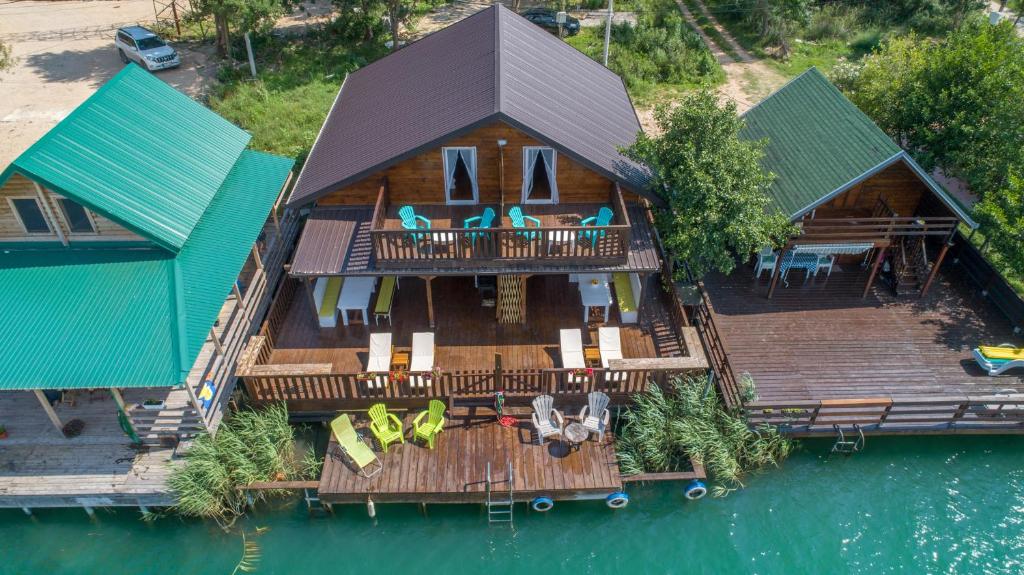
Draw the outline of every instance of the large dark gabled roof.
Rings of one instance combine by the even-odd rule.
[[[632,144],[641,128],[620,77],[542,29],[497,4],[418,41],[347,76],[295,186],[290,205],[312,203],[318,197],[489,122],[504,121],[587,166],[637,191],[645,191],[649,176],[645,168],[619,155],[618,148]]]

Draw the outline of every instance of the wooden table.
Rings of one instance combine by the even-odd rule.
[[[407,351],[402,351],[400,352],[394,352],[391,361],[391,366],[393,370],[400,371],[407,371],[409,367],[410,357],[410,353]]]
[[[584,360],[587,367],[600,367],[602,363],[602,359],[599,347],[595,346],[586,346],[584,349]]]
[[[575,422],[566,426],[562,433],[562,437],[567,443],[569,451],[575,450],[579,450],[582,443],[589,437],[589,433],[581,423]]]

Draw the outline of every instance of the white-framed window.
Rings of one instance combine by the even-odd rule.
[[[41,235],[48,235],[53,233],[50,223],[47,219],[37,197],[33,196],[18,196],[16,197],[9,197],[8,201],[13,212],[24,230],[26,234]]]
[[[541,147],[525,146],[523,150],[523,175],[522,204],[558,204],[558,193],[556,179],[556,151],[549,147]]]
[[[76,234],[96,234],[96,229],[95,222],[87,209],[76,201],[66,198],[59,198],[58,202],[69,231]]]
[[[442,150],[444,169],[446,204],[478,204],[479,194],[477,179],[477,156],[475,147],[444,147]]]

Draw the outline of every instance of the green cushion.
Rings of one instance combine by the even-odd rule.
[[[628,273],[621,272],[613,274],[613,281],[618,305],[620,312],[631,312],[636,311],[635,299],[633,295],[632,287]]]
[[[327,283],[319,311],[320,317],[331,317],[335,312],[343,282],[342,277],[331,277],[327,279]]]
[[[385,276],[382,281],[376,302],[375,313],[380,314],[386,314],[390,312],[394,292],[396,284],[396,280],[395,276]]]

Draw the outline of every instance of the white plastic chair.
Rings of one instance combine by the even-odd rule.
[[[764,270],[768,270],[770,276],[773,274],[778,263],[779,254],[772,250],[771,246],[765,246],[757,255],[756,279],[760,279],[761,275]]]
[[[602,392],[596,391],[588,393],[588,404],[582,408],[579,414],[579,418],[584,428],[591,432],[597,433],[599,437],[599,441],[603,442],[604,434],[610,422],[610,411],[606,408],[610,402],[609,397]]]
[[[543,444],[545,438],[556,435],[560,437],[564,426],[564,418],[562,414],[553,407],[553,398],[548,395],[542,395],[535,398],[532,403],[534,411],[531,415],[533,424],[537,432],[538,440],[538,444]]]
[[[826,277],[830,277],[831,272],[834,264],[835,259],[835,255],[820,255],[818,258],[817,265],[814,274],[815,276],[823,269],[827,270],[827,274]]]

